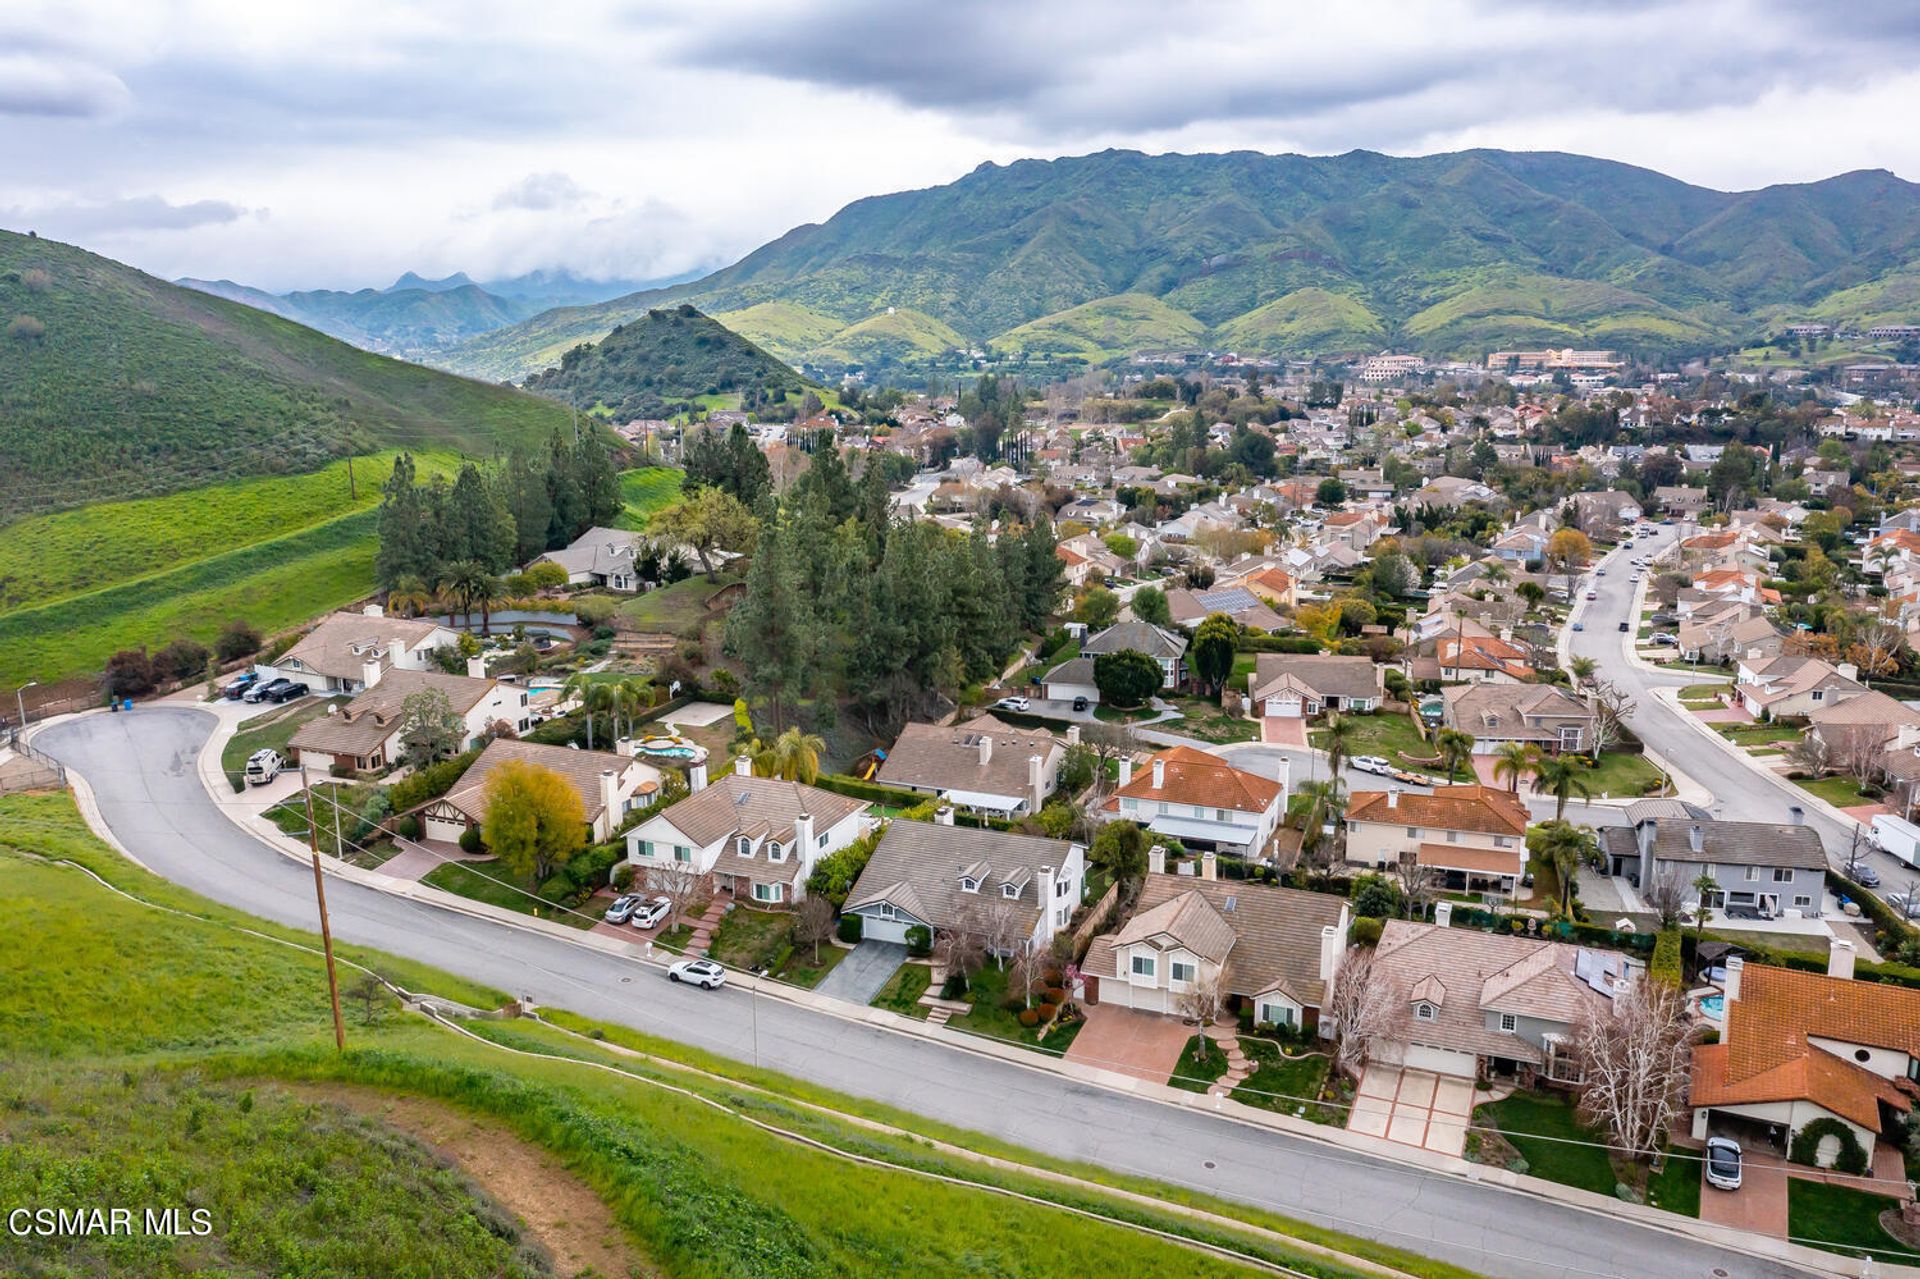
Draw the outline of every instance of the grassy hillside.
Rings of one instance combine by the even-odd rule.
[[[388,445],[487,453],[515,439],[541,440],[566,414],[552,404],[510,389],[459,378],[359,350],[279,317],[164,282],[111,260],[51,241],[0,231],[0,519],[94,501],[182,491],[229,478],[308,473],[348,453]]]
[[[1094,362],[1126,355],[1143,348],[1188,346],[1201,341],[1207,328],[1200,321],[1153,296],[1135,293],[1099,299],[1020,325],[992,339],[994,348],[1014,353],[1081,356]]]
[[[1067,159],[983,166],[952,184],[855,201],[824,223],[799,227],[713,275],[668,289],[550,313],[490,333],[449,353],[449,366],[494,377],[528,372],[570,340],[589,339],[665,300],[688,300],[715,314],[775,304],[853,322],[888,307],[920,312],[977,341],[1120,295],[1149,295],[1215,329],[1304,289],[1356,298],[1385,333],[1440,352],[1553,337],[1669,349],[1745,335],[1768,307],[1804,308],[1902,269],[1920,254],[1920,188],[1883,172],[1846,173],[1820,182],[1732,194],[1692,186],[1644,169],[1574,155],[1480,151],[1407,158],[1360,152],[1316,157],[1246,153],[1154,156],[1114,151]],[[1518,298],[1460,300],[1445,315],[1424,315],[1491,271],[1555,285]],[[1599,306],[1585,304],[1592,285],[1620,290]],[[1340,333],[1315,320],[1298,340]]]
[[[1298,289],[1226,322],[1215,332],[1216,343],[1229,349],[1263,351],[1318,352],[1373,348],[1384,342],[1386,334],[1377,316],[1358,298],[1316,287]]]
[[[901,360],[938,355],[968,345],[966,339],[952,327],[924,313],[909,308],[876,314],[840,330],[828,340],[809,349],[806,354],[808,359],[846,363],[868,363],[886,359]]]
[[[812,350],[824,344],[848,326],[842,320],[797,304],[782,302],[766,302],[742,309],[715,314],[715,320],[788,363],[798,363]]]
[[[526,379],[525,389],[585,409],[603,406],[621,420],[662,415],[668,405],[705,395],[749,392],[798,394],[807,386],[795,371],[752,343],[688,305],[649,311],[637,320],[614,329],[597,344],[570,349],[557,366]]]
[[[632,1051],[528,1021],[468,1021],[462,1034],[385,1006],[371,1025],[351,1001],[346,1053],[333,1050],[321,963],[308,936],[208,904],[129,865],[85,832],[67,796],[0,797],[0,887],[18,926],[0,931],[0,1064],[13,1102],[0,1112],[0,1198],[8,1202],[191,1203],[211,1210],[215,1234],[198,1242],[96,1238],[48,1244],[0,1239],[0,1261],[10,1273],[183,1275],[218,1264],[224,1273],[434,1276],[438,1279],[547,1274],[538,1230],[488,1198],[514,1195],[537,1169],[573,1202],[569,1216],[605,1218],[611,1242],[646,1275],[810,1279],[850,1274],[1045,1275],[1097,1271],[1201,1279],[1255,1272],[1181,1243],[1198,1238],[1329,1279],[1358,1271],[1293,1242],[1348,1249],[1412,1275],[1462,1279],[1462,1271],[1155,1184],[1051,1161],[806,1085],[613,1028],[595,1030]],[[366,963],[409,987],[492,1008],[504,997],[391,958],[343,946],[342,979],[351,984]],[[437,1116],[481,1140],[449,1141],[438,1159],[425,1156],[401,1127]],[[115,893],[46,857],[72,859],[165,913]],[[1005,1161],[992,1167],[964,1152],[975,1145]],[[1209,1215],[1183,1218],[1159,1203],[1186,1204]],[[1110,1178],[1133,1196],[1120,1199],[1095,1179]]]
[[[619,476],[624,510],[618,522],[620,527],[639,530],[646,527],[652,514],[680,499],[683,471],[668,467],[649,467],[624,472]]]

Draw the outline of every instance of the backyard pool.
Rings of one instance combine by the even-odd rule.
[[[1725,994],[1713,994],[1702,998],[1698,1001],[1701,1012],[1707,1019],[1718,1022],[1724,1019]]]
[[[660,759],[689,764],[699,764],[706,761],[707,749],[678,735],[657,735],[641,739],[635,746],[635,752],[638,757]]]

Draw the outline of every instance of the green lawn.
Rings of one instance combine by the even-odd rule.
[[[1218,705],[1204,698],[1190,697],[1169,698],[1172,705],[1183,713],[1185,718],[1168,726],[1171,731],[1213,743],[1252,741],[1260,738],[1260,724],[1246,717],[1225,714]]]
[[[715,931],[708,955],[719,962],[734,967],[757,970],[773,963],[779,950],[788,943],[794,924],[793,915],[785,912],[756,910],[738,906],[724,916]]]
[[[327,781],[315,781],[311,788],[313,795],[312,811],[318,849],[326,855],[337,855],[363,868],[377,867],[397,851],[394,845],[378,832],[378,823],[389,815],[385,786],[375,783]],[[266,814],[283,832],[300,840],[308,839],[308,804],[303,794],[270,808]]]
[[[244,772],[246,761],[256,750],[272,748],[286,755],[290,738],[300,725],[326,712],[329,706],[344,705],[349,698],[309,699],[281,707],[247,721],[246,726],[235,733],[222,750],[221,766],[236,793],[245,790]]]
[[[818,948],[818,963],[814,958],[814,948],[810,945],[797,945],[778,976],[783,981],[808,989],[816,987],[824,977],[842,962],[851,952],[824,941]]]
[[[930,970],[927,965],[918,963],[904,963],[870,1002],[871,1007],[882,1008],[902,1015],[925,1019],[928,1010],[917,1003],[930,984]]]
[[[1203,1093],[1227,1071],[1226,1055],[1221,1047],[1203,1035],[1197,1034],[1190,1037],[1181,1054],[1171,1076],[1167,1081],[1170,1086],[1195,1093]]]
[[[1698,1217],[1702,1182],[1702,1168],[1699,1158],[1688,1157],[1694,1152],[1678,1150],[1670,1153],[1661,1171],[1650,1176],[1646,1188],[1647,1202],[1652,1206],[1689,1217]]]
[[[1660,782],[1661,772],[1642,754],[1603,751],[1597,765],[1589,768],[1580,776],[1596,797],[1605,794],[1615,797],[1646,794]]]
[[[1241,1048],[1255,1065],[1253,1072],[1232,1091],[1232,1098],[1243,1103],[1333,1126],[1344,1126],[1349,1113],[1344,1106],[1315,1101],[1325,1086],[1331,1062],[1329,1057],[1319,1053],[1288,1058],[1284,1056],[1276,1044],[1263,1039],[1241,1038]]]
[[[708,618],[707,601],[726,586],[743,579],[738,575],[722,574],[719,583],[708,582],[703,574],[696,571],[693,576],[666,587],[622,600],[615,613],[630,629],[669,633],[688,639],[698,639]]]
[[[503,864],[496,861],[479,864],[446,863],[427,873],[420,882],[477,901],[583,929],[590,928],[597,920],[599,912],[590,901],[578,911],[566,910],[535,895],[536,886],[529,881],[515,877]]]
[[[1586,1144],[1603,1140],[1600,1135],[1580,1123],[1567,1099],[1552,1094],[1520,1092],[1502,1101],[1477,1108],[1474,1113],[1475,1123],[1496,1127],[1529,1163],[1529,1174],[1612,1197],[1617,1180],[1604,1147]]]
[[[1920,1264],[1920,1252],[1904,1247],[1880,1226],[1880,1214],[1898,1205],[1893,1198],[1853,1188],[1790,1177],[1788,1185],[1789,1234],[1795,1242],[1855,1256],[1870,1255],[1879,1263]]]
[[[1803,735],[1803,729],[1774,723],[1759,724],[1721,723],[1712,725],[1716,732],[1739,745],[1752,746],[1799,740]]]
[[[1707,701],[1718,702],[1721,693],[1733,686],[1728,682],[1720,681],[1689,685],[1680,689],[1677,696],[1684,701]]]
[[[1812,779],[1800,779],[1795,781],[1796,785],[1835,806],[1844,808],[1876,802],[1877,797],[1864,795],[1860,792],[1857,778],[1841,775]]]
[[[1349,757],[1363,755],[1380,755],[1397,765],[1412,768],[1424,767],[1412,761],[1416,758],[1431,758],[1434,750],[1424,739],[1406,714],[1379,712],[1343,716],[1344,721],[1356,727],[1348,749]],[[1322,727],[1310,731],[1310,743],[1324,750],[1325,733]]]
[[[683,472],[675,468],[663,467],[649,467],[621,472],[619,479],[624,511],[615,521],[616,527],[643,530],[654,513],[677,500],[680,496]]]
[[[974,974],[967,997],[973,1004],[972,1010],[948,1023],[956,1028],[1030,1046],[1040,1046],[1050,1053],[1064,1052],[1085,1022],[1078,1020],[1053,1027],[1044,1038],[1040,1037],[1041,1028],[1021,1025],[1015,1012],[1001,1006],[1006,994],[1009,971],[1000,969],[990,962]],[[1038,986],[1036,986],[1035,1003],[1039,1002]]]

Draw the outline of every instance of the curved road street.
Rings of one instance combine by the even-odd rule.
[[[1672,1279],[1763,1279],[1808,1273],[1594,1213],[1108,1090],[730,988],[710,994],[669,985],[656,969],[528,932],[409,901],[335,877],[328,886],[333,929],[345,939],[416,959],[548,1004],[764,1065],[1058,1156],[1151,1176],[1449,1260],[1486,1274],[1521,1279],[1602,1275]],[[158,873],[215,900],[286,923],[313,925],[311,873],[228,821],[203,789],[194,764],[215,723],[211,714],[186,707],[147,707],[126,714],[86,716],[41,730],[34,743],[84,776],[110,829],[133,854]]]

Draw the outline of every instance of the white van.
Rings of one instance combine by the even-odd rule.
[[[270,748],[264,748],[255,752],[248,758],[245,770],[245,779],[248,785],[264,785],[272,782],[287,764],[278,752]]]

